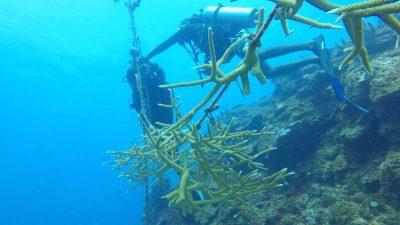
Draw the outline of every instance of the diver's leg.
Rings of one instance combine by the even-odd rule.
[[[304,51],[311,50],[313,45],[313,41],[310,42],[297,44],[274,46],[261,50],[258,54],[260,60],[264,60],[277,57],[291,53],[298,51]]]
[[[268,59],[277,57],[291,53],[299,51],[311,51],[317,55],[318,55],[317,49],[321,48],[320,47],[321,41],[323,40],[323,36],[318,36],[311,41],[309,42],[295,44],[287,45],[283,45],[270,47],[259,52],[258,51],[258,55],[261,61]]]
[[[317,57],[311,57],[305,59],[285,64],[272,68],[270,68],[267,64],[261,63],[261,68],[263,72],[268,78],[272,78],[276,77],[280,75],[284,75],[290,73],[291,73],[305,66],[312,64],[316,64],[320,65],[320,59]]]

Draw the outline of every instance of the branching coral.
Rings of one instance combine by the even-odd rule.
[[[262,163],[255,161],[259,157],[269,152],[275,148],[264,149],[253,154],[248,143],[249,139],[272,134],[264,130],[258,131],[232,131],[232,122],[226,125],[219,120],[208,122],[206,135],[200,132],[200,125],[190,125],[191,118],[224,86],[228,85],[232,81],[241,78],[245,93],[250,93],[248,77],[249,70],[262,83],[266,83],[266,77],[262,74],[256,52],[256,48],[261,45],[260,39],[278,9],[277,6],[270,15],[265,23],[263,23],[264,10],[260,10],[257,33],[248,37],[244,37],[231,45],[220,60],[216,60],[212,29],[208,28],[208,34],[211,57],[211,63],[200,66],[212,71],[210,77],[202,80],[163,86],[170,88],[190,86],[213,82],[214,86],[208,95],[196,106],[190,112],[183,116],[179,110],[179,104],[176,99],[171,96],[171,105],[161,105],[175,110],[177,121],[173,124],[159,124],[162,128],[156,128],[150,125],[141,116],[140,121],[144,130],[144,144],[134,146],[127,152],[114,151],[109,153],[116,157],[112,165],[121,171],[121,176],[127,178],[137,185],[145,184],[149,179],[164,176],[171,171],[175,172],[179,179],[176,187],[163,197],[169,201],[169,205],[179,207],[184,214],[202,210],[204,205],[226,205],[238,208],[240,212],[255,212],[254,208],[248,202],[248,197],[256,193],[281,186],[283,179],[291,174],[285,169],[268,176],[263,174],[266,169]],[[232,71],[225,74],[219,68],[236,46],[246,38],[250,38],[250,43],[245,50],[246,54],[242,62]],[[200,192],[204,199],[197,200],[192,196],[196,192]]]
[[[400,1],[396,0],[369,0],[371,1],[357,3],[350,5],[337,8],[328,11],[328,13],[341,14],[348,13],[353,14],[357,14],[361,16],[367,16],[368,14],[362,11],[366,10],[371,13],[373,12],[376,14],[369,14],[371,15],[382,14],[386,14],[398,12],[399,8],[399,3]],[[389,3],[393,3],[394,4],[389,4]]]
[[[291,174],[284,169],[267,177],[261,173],[267,169],[260,163],[255,161],[258,157],[269,152],[272,148],[262,150],[253,155],[249,154],[248,143],[249,138],[257,138],[272,134],[264,130],[258,131],[247,131],[231,132],[232,122],[226,125],[217,120],[212,123],[207,123],[207,135],[202,134],[195,125],[186,125],[186,129],[180,129],[171,125],[165,125],[164,128],[158,129],[147,125],[144,120],[140,120],[145,131],[144,136],[144,145],[132,147],[129,152],[110,152],[115,158],[113,165],[122,171],[121,176],[126,178],[138,185],[144,184],[150,177],[159,177],[171,170],[175,171],[180,179],[176,188],[164,196],[169,202],[169,206],[179,206],[184,214],[202,210],[204,205],[227,205],[238,208],[242,212],[254,211],[253,207],[247,203],[247,197],[253,194],[281,186],[282,179]],[[192,197],[195,191],[200,191],[205,199],[196,200]]]
[[[346,64],[358,53],[361,57],[365,66],[368,71],[371,71],[367,53],[363,43],[363,25],[362,18],[369,16],[377,16],[385,23],[399,34],[400,34],[400,21],[394,16],[389,13],[400,12],[400,1],[386,0],[372,0],[367,2],[357,3],[352,5],[336,8],[328,12],[330,13],[341,14],[338,20],[343,19],[347,29],[355,46],[351,53],[345,59],[341,64],[340,67]],[[397,39],[396,46],[397,46],[398,41]]]
[[[281,21],[282,28],[286,36],[293,32],[288,28],[287,19],[288,19],[309,25],[312,27],[331,29],[341,29],[342,27],[340,26],[328,23],[323,23],[316,21],[318,20],[313,20],[306,17],[302,16],[297,13],[303,4],[304,0],[290,1],[292,0],[269,0],[279,4],[283,7],[281,9],[277,14],[276,19]]]
[[[372,0],[347,6],[343,6],[331,3],[325,0],[305,0],[306,2],[323,11],[342,15],[338,19],[343,19],[346,29],[355,47],[344,49],[349,52],[350,52],[340,65],[341,68],[350,62],[356,55],[360,55],[363,63],[367,71],[371,72],[371,66],[369,62],[367,51],[364,45],[363,22],[363,17],[373,16],[377,16],[385,23],[399,34],[400,34],[400,21],[391,14],[400,12],[400,1],[396,0]],[[286,18],[293,18],[304,3],[304,0],[269,0],[281,5],[283,10],[286,10],[282,13],[279,13],[283,28],[286,34],[291,34],[286,23]]]

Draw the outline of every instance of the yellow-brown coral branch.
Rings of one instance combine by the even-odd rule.
[[[356,10],[360,10],[367,9],[372,7],[381,6],[387,3],[391,3],[399,1],[397,0],[369,0],[371,1],[357,3],[350,5],[337,8],[333,9],[328,11],[328,13],[339,14],[350,12],[352,12]]]
[[[299,15],[288,15],[287,18],[295,21],[307,24],[313,27],[331,29],[341,29],[344,27],[336,25],[328,23],[321,23],[315,20],[312,20],[303,16]]]

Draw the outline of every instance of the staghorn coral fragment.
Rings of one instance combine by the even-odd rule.
[[[400,33],[400,20],[395,17],[394,15],[390,14],[386,15],[379,15],[379,17],[382,21],[396,32],[397,32],[398,36]]]
[[[371,66],[369,62],[368,55],[367,51],[364,45],[364,40],[363,21],[362,17],[352,16],[354,17],[346,18],[344,21],[346,27],[353,43],[354,43],[354,47],[345,49],[345,51],[350,51],[350,52],[346,58],[342,61],[339,67],[339,71],[344,66],[350,62],[357,54],[360,55],[361,58],[364,66],[368,72],[371,72]]]
[[[299,22],[310,25],[312,27],[322,28],[329,29],[342,29],[343,27],[341,26],[329,23],[322,23],[317,21],[319,20],[312,20],[303,16],[299,15],[288,15],[287,18],[291,20]]]
[[[300,9],[304,2],[304,0],[296,0],[294,6],[293,6],[291,11],[290,14],[293,15],[297,14],[297,13]]]
[[[358,3],[333,9],[328,11],[328,13],[337,14],[341,14],[345,13],[352,12],[359,10],[371,9],[378,6],[383,6],[388,3],[400,2],[397,0],[372,0],[370,1],[362,2]]]
[[[335,21],[337,22],[346,17],[353,16],[361,16],[365,17],[372,16],[376,16],[380,17],[388,14],[400,12],[400,2],[397,3],[379,6],[363,9],[346,12],[340,15],[338,19]],[[398,20],[399,19],[395,18],[394,19],[398,21]],[[384,21],[383,21],[383,22],[387,23]]]
[[[358,3],[350,6],[343,6],[323,0],[305,0],[310,4],[319,9],[326,12],[330,11],[333,12],[344,12],[339,19],[344,19],[344,23],[347,31],[354,45],[350,53],[343,61],[340,65],[340,69],[347,64],[358,54],[361,58],[364,66],[368,72],[371,72],[371,66],[368,58],[368,54],[364,45],[363,36],[364,36],[363,31],[362,17],[374,15],[377,16],[385,23],[393,29],[399,34],[400,30],[400,23],[397,18],[390,14],[391,13],[400,11],[399,1],[379,0],[374,0],[362,3]],[[299,10],[293,6],[295,2],[287,0],[273,0],[282,6],[291,8],[293,10]],[[287,27],[284,31],[288,31]],[[394,3],[392,4],[385,4],[387,3]]]
[[[290,8],[291,10],[290,14],[293,15],[295,15],[301,7],[303,5],[304,1],[305,0],[270,0],[268,1],[274,2],[282,6],[285,6]]]
[[[277,14],[275,18],[276,20],[280,20],[281,25],[284,32],[285,36],[289,36],[293,31],[288,28],[287,19],[288,12],[285,11],[285,9],[281,9],[283,10],[280,10]],[[288,8],[286,7],[285,7],[286,9]]]
[[[121,176],[136,184],[135,188],[153,177],[161,177],[168,171],[172,170],[176,172],[179,178],[177,186],[163,197],[169,201],[169,205],[179,207],[183,214],[192,213],[196,211],[202,212],[205,205],[227,205],[238,208],[242,212],[251,212],[255,210],[245,199],[249,196],[258,192],[273,189],[281,186],[282,181],[288,176],[293,175],[285,169],[279,171],[268,176],[261,175],[259,171],[267,171],[262,163],[256,161],[259,157],[268,153],[276,148],[264,149],[255,154],[247,154],[248,138],[257,138],[272,134],[263,129],[259,132],[255,131],[241,131],[235,132],[231,131],[232,120],[229,124],[224,124],[218,119],[212,123],[207,123],[209,132],[203,135],[195,126],[187,124],[187,129],[174,128],[168,133],[162,132],[166,128],[157,128],[149,126],[140,120],[145,131],[144,138],[145,144],[133,147],[127,152],[110,152],[115,158],[113,166],[121,172]],[[204,196],[202,200],[193,200],[192,193],[199,189]],[[248,168],[249,172],[242,172],[241,168]],[[160,136],[161,132],[165,136]]]
[[[294,31],[289,29],[287,23],[287,19],[292,20],[309,25],[312,27],[322,28],[329,29],[341,29],[342,27],[340,26],[328,23],[322,23],[317,21],[319,20],[313,20],[303,16],[297,14],[298,11],[303,4],[304,1],[294,1],[283,0],[285,1],[279,0],[270,0],[282,6],[281,10],[279,10],[275,19],[280,20],[282,28],[286,36],[290,35],[290,34]]]

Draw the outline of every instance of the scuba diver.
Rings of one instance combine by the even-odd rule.
[[[165,75],[164,71],[155,63],[148,61],[139,63],[135,59],[139,57],[139,50],[135,48],[131,48],[130,53],[133,59],[131,62],[125,77],[132,90],[132,99],[131,108],[133,108],[140,114],[146,115],[146,120],[152,124],[158,127],[157,122],[168,124],[173,123],[173,114],[171,109],[165,107],[159,106],[159,104],[170,105],[170,96],[172,93],[170,89],[160,88],[159,85],[166,84]]]
[[[173,45],[177,43],[184,47],[192,58],[196,65],[200,62],[199,57],[201,52],[204,57],[204,64],[210,61],[207,32],[208,27],[212,27],[214,36],[216,58],[220,58],[228,47],[239,38],[249,33],[248,29],[255,27],[255,22],[258,18],[257,14],[258,10],[254,8],[225,7],[220,5],[218,6],[210,6],[186,19],[182,21],[180,26],[176,32],[156,47],[142,59],[145,61],[163,52]],[[269,78],[276,76],[283,73],[295,70],[310,64],[320,64],[318,56],[319,40],[317,38],[309,42],[290,45],[271,47],[258,52],[263,72]],[[292,53],[298,51],[313,51],[317,56],[286,64],[280,66],[272,69],[265,60]],[[243,42],[235,50],[235,54],[239,57],[244,58],[243,46],[247,43]],[[209,71],[199,70],[199,75],[206,74]],[[230,58],[224,63],[228,63],[233,57],[233,53]]]
[[[258,18],[257,14],[258,10],[254,8],[249,8],[227,7],[221,5],[217,6],[210,6],[186,19],[182,21],[180,26],[176,32],[157,46],[144,57],[140,60],[144,62],[163,52],[173,45],[177,43],[185,48],[197,66],[199,62],[199,56],[201,52],[204,57],[204,63],[208,63],[211,57],[209,51],[207,32],[208,27],[212,27],[214,36],[215,52],[217,59],[221,57],[229,46],[235,41],[244,35],[249,34],[248,29],[255,27],[255,22]],[[262,71],[267,78],[273,78],[277,76],[293,72],[303,67],[313,64],[319,65],[326,71],[330,83],[339,101],[349,103],[364,112],[368,112],[368,110],[360,106],[345,95],[344,89],[336,75],[329,57],[329,53],[325,46],[325,41],[323,36],[318,36],[309,42],[286,45],[275,46],[260,50],[258,54]],[[269,66],[266,60],[293,53],[299,51],[309,51],[314,52],[315,56],[284,64],[274,67]],[[246,44],[244,40],[233,52],[239,57],[243,59],[244,55],[243,48]],[[208,75],[210,72],[199,68],[198,73],[201,79],[203,74]],[[228,63],[233,57],[233,55],[224,63]]]
[[[132,90],[132,97],[131,108],[135,109],[140,116],[145,122],[154,126],[159,127],[157,122],[167,124],[173,123],[173,114],[171,109],[160,106],[159,104],[170,105],[171,103],[171,99],[172,91],[168,89],[160,88],[159,85],[166,84],[165,75],[164,71],[155,63],[148,61],[139,60],[142,58],[140,48],[140,43],[136,32],[134,20],[134,12],[136,8],[140,6],[141,0],[133,0],[125,3],[129,13],[131,20],[132,35],[133,35],[132,47],[130,50],[130,54],[132,58],[124,79],[128,83]]]
[[[210,59],[208,41],[208,35],[207,31],[209,26],[213,28],[216,58],[220,58],[228,47],[238,38],[244,34],[245,29],[254,27],[255,24],[257,9],[253,8],[238,8],[217,6],[209,6],[204,10],[200,10],[198,14],[194,14],[189,18],[184,19],[176,32],[166,40],[160,44],[144,57],[145,61],[161,53],[173,45],[178,43],[184,47],[195,62],[198,64],[200,52],[204,54],[204,62],[207,63]]]

